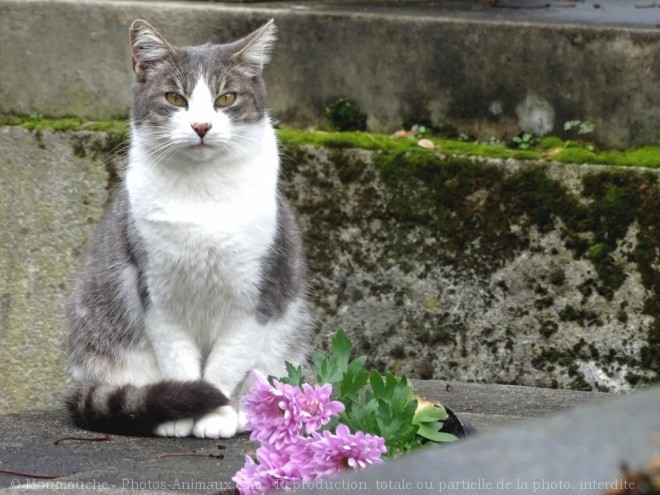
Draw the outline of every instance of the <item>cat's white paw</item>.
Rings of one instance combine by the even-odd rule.
[[[237,433],[241,433],[246,431],[247,418],[245,414],[242,410],[239,409],[238,415],[237,428]]]
[[[200,438],[211,438],[215,439],[222,438],[230,438],[236,434],[238,425],[238,414],[232,406],[221,406],[213,412],[207,414],[196,421],[193,430],[193,436]]]
[[[186,437],[191,435],[195,423],[193,419],[182,419],[163,423],[157,426],[154,430],[154,434],[158,436],[169,437]]]

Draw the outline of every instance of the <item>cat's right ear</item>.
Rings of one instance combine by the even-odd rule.
[[[133,70],[135,71],[138,81],[144,81],[147,73],[150,67],[167,56],[172,50],[171,46],[154,27],[144,20],[138,19],[132,23],[129,32],[133,63]]]

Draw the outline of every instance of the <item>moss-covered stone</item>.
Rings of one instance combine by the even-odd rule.
[[[42,131],[46,130],[58,132],[87,130],[90,131],[103,132],[127,139],[128,134],[128,126],[126,120],[93,121],[89,121],[76,117],[52,119],[46,118],[39,114],[34,114],[27,116],[4,115],[0,114],[0,125],[18,126],[31,131]]]
[[[338,327],[344,327],[376,368],[425,377],[560,387],[624,390],[657,379],[660,373],[659,218],[658,150],[593,153],[601,163],[636,156],[642,168],[571,166],[538,160],[543,150],[517,151],[504,146],[435,139],[436,150],[421,149],[416,141],[366,133],[319,133],[281,129],[285,191],[299,212],[310,269],[310,283],[321,326],[321,348]],[[2,163],[13,184],[4,196],[6,247],[0,267],[14,281],[0,297],[0,312],[11,315],[2,332],[2,356],[33,352],[28,342],[48,342],[47,351],[34,354],[45,367],[5,396],[15,404],[35,405],[35,396],[52,397],[64,375],[63,302],[74,265],[84,250],[84,243],[121,171],[112,160],[128,135],[123,122],[88,123],[73,119],[51,121],[35,115],[21,119],[13,117],[4,133],[31,153],[29,167],[16,158]],[[18,384],[27,375],[24,359],[13,357],[0,364],[2,374]],[[33,274],[49,274],[43,288]],[[27,279],[32,290],[20,285]]]
[[[285,155],[295,157],[295,164],[285,159],[286,177],[300,177],[298,185],[289,188],[305,226],[311,273],[315,273],[325,335],[342,325],[354,336],[369,335],[369,352],[384,369],[397,369],[416,377],[433,369],[433,376],[534,385],[620,390],[658,377],[654,356],[653,314],[647,308],[657,307],[657,215],[658,173],[616,168],[588,167],[576,169],[559,165],[492,160],[427,151],[414,146],[388,144],[369,153],[349,150],[351,135],[331,152],[326,146],[332,135],[311,133],[311,147],[299,132],[284,137]],[[416,364],[399,356],[415,353]],[[604,344],[613,340],[613,356]]]
[[[539,144],[539,148],[524,150],[508,148],[502,143],[487,143],[475,141],[464,141],[438,136],[424,136],[434,142],[440,152],[459,155],[488,158],[511,158],[519,160],[549,160],[570,164],[596,164],[656,168],[660,167],[660,146],[650,146],[625,150],[588,150],[583,143],[571,143],[553,136],[543,138]],[[316,146],[344,149],[401,150],[420,149],[415,139],[398,139],[384,134],[370,133],[352,129],[348,132],[302,131],[286,127],[278,130],[278,135],[283,142],[292,145],[310,144]],[[109,134],[112,141],[118,144],[128,139],[128,126],[126,120],[86,121],[77,117],[51,119],[35,113],[27,116],[5,115],[0,114],[0,125],[19,126],[29,130],[38,131],[49,130],[62,132],[83,130],[104,132]],[[562,150],[549,158],[543,151],[552,148]]]
[[[622,150],[589,150],[586,143],[570,143],[552,136],[544,138],[537,149],[521,150],[507,147],[502,143],[488,143],[451,139],[435,136],[425,136],[436,145],[435,152],[473,157],[530,160],[536,161],[543,160],[569,164],[588,164],[611,165],[626,167],[635,167],[656,168],[660,167],[660,147],[652,146]],[[289,128],[280,128],[278,132],[280,139],[287,144],[300,146],[305,144],[335,148],[368,149],[384,151],[405,151],[419,148],[416,139],[397,139],[387,135],[362,132],[345,132],[301,131]],[[553,147],[558,153],[548,155],[546,150]],[[433,153],[433,150],[424,150],[428,153]]]

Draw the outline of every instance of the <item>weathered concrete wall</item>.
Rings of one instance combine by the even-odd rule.
[[[657,380],[660,369],[660,259],[659,174],[656,170],[518,162],[486,162],[440,157],[423,152],[400,154],[308,148],[286,149],[288,191],[301,215],[320,314],[324,341],[339,327],[344,327],[377,367],[422,378],[441,378],[582,389],[625,390],[642,380]]]
[[[0,300],[0,411],[24,409],[55,403],[66,382],[65,335],[63,310],[71,282],[90,234],[99,217],[107,198],[108,171],[102,161],[85,155],[81,139],[95,140],[94,149],[100,149],[105,136],[99,133],[77,134],[30,133],[20,128],[0,127]]]
[[[405,154],[290,146],[284,148],[285,190],[299,212],[306,239],[314,301],[318,308],[322,343],[341,326],[350,333],[358,352],[366,352],[376,367],[419,377],[564,387],[624,390],[641,381],[657,379],[660,370],[659,301],[660,231],[658,170],[448,159],[422,150]],[[54,404],[66,386],[64,305],[73,276],[121,163],[105,164],[116,152],[115,144],[105,134],[88,132],[52,133],[0,127],[0,273],[2,289],[0,296],[0,412]]]
[[[280,30],[272,66],[267,73],[271,106],[279,119],[303,127],[325,121],[324,107],[341,97],[350,97],[367,113],[370,130],[393,130],[405,123],[440,123],[484,139],[510,137],[522,131],[560,134],[564,122],[575,119],[597,123],[595,139],[614,147],[660,143],[660,43],[660,30],[500,22],[491,20],[469,20],[443,15],[441,10],[420,10],[327,8],[317,2],[305,2],[305,9],[295,9],[287,4],[267,3],[258,6],[201,2],[175,2],[76,0],[0,0],[0,68],[0,113],[28,114],[34,110],[53,117],[74,115],[92,119],[104,119],[126,114],[132,77],[127,35],[128,26],[137,16],[150,20],[175,45],[232,41],[273,16]]]

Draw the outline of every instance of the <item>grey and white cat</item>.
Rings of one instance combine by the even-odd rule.
[[[129,29],[135,75],[131,112],[131,140],[126,178],[101,221],[75,285],[68,307],[71,376],[75,385],[66,402],[74,422],[87,429],[134,434],[153,433],[163,436],[229,437],[244,429],[246,419],[237,406],[247,374],[256,367],[266,374],[282,375],[285,361],[301,365],[306,359],[312,340],[312,320],[306,299],[300,234],[289,205],[278,190],[279,158],[276,137],[267,113],[262,72],[276,36],[272,20],[243,39],[230,44],[174,48],[148,23],[137,19]]]

